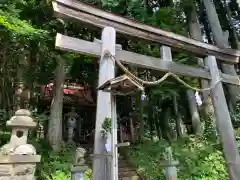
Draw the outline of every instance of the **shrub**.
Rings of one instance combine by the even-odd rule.
[[[71,180],[71,168],[73,161],[75,152],[72,148],[68,147],[63,148],[60,152],[54,152],[51,148],[49,144],[44,140],[40,140],[36,142],[31,143],[37,148],[38,152],[39,155],[40,153],[42,157],[40,165],[38,163],[36,175],[38,180]],[[88,169],[85,173],[85,178],[86,180],[90,180],[91,178],[91,169]]]
[[[220,145],[202,138],[191,137],[172,144],[173,154],[175,159],[179,161],[178,172],[178,180],[212,180],[214,179],[223,180],[227,179],[227,173],[225,165],[225,161],[223,157],[223,153],[221,152]],[[163,174],[163,170],[159,166],[160,161],[163,160],[163,155],[165,150],[168,145],[165,141],[153,142],[154,141],[150,141],[127,148],[127,155],[132,164],[138,168],[138,172],[148,180],[159,180],[164,179]]]

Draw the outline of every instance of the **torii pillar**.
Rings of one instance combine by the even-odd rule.
[[[107,118],[112,118],[112,123],[116,124],[116,102],[114,97],[108,92],[98,91],[97,100],[97,104],[96,121],[95,130],[94,153],[95,155],[100,154],[104,155],[102,157],[106,154],[104,138],[101,136],[102,125],[106,117]],[[115,64],[110,57],[109,54],[115,55],[116,47],[116,32],[114,28],[110,27],[105,27],[102,32],[102,38],[101,36],[102,44],[101,57],[99,65],[100,65],[99,70],[99,80],[98,84],[99,86],[111,79],[115,77]],[[109,178],[112,180],[113,174],[115,174],[118,172],[113,172],[118,168],[114,168],[114,166],[117,167],[117,158],[115,157],[117,149],[116,147],[117,143],[117,128],[112,125],[113,128],[111,133],[108,138],[108,142],[111,146],[111,152],[113,156],[112,161],[112,166],[108,167],[108,171],[110,171],[111,177],[105,177],[108,173],[106,171],[106,167],[108,162],[106,162],[106,158],[99,158],[95,156],[93,159],[93,180],[106,180]]]

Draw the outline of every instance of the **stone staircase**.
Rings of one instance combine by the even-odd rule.
[[[118,159],[119,168],[118,170],[119,176],[119,180],[140,180],[140,178],[137,173],[135,168],[132,167],[123,156],[120,155]],[[87,150],[88,154],[92,154],[93,153],[92,148],[93,147],[83,147]],[[92,162],[91,158],[89,158],[87,159],[87,163],[91,168],[92,166]]]
[[[124,157],[120,155],[118,160],[119,172],[119,180],[140,180],[140,179],[137,173],[136,174],[136,169],[131,166],[124,158]]]

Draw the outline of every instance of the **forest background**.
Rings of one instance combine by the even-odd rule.
[[[53,15],[51,0],[0,0],[0,7],[0,126],[1,130],[0,145],[5,144],[9,139],[9,133],[5,126],[6,121],[12,116],[12,112],[20,106],[18,92],[23,92],[24,89],[30,89],[29,107],[39,125],[45,125],[48,121],[47,132],[48,130],[47,140],[36,138],[36,133],[31,133],[30,139],[43,158],[37,173],[38,179],[69,179],[71,162],[69,160],[72,155],[71,149],[61,147],[62,106],[62,94],[61,84],[67,79],[79,79],[80,83],[87,84],[93,89],[97,88],[98,64],[90,57],[82,55],[57,51],[54,46],[56,33],[61,32],[70,36],[92,41],[95,37],[100,39],[101,32],[85,28],[74,23],[66,22],[56,19]],[[216,130],[212,104],[208,93],[201,94],[203,104],[198,108],[193,90],[187,89],[171,78],[163,83],[146,90],[148,99],[142,103],[140,99],[140,94],[118,100],[118,109],[119,121],[124,117],[132,113],[136,114],[140,127],[138,141],[125,150],[130,161],[138,168],[140,174],[146,177],[151,177],[153,180],[163,176],[162,169],[158,167],[158,163],[164,154],[166,147],[172,146],[174,157],[180,161],[179,172],[179,179],[189,180],[193,178],[205,180],[209,179],[226,179],[227,175],[226,167]],[[222,47],[230,47],[234,49],[239,49],[240,17],[240,6],[236,0],[124,0],[84,0],[84,1],[104,10],[118,14],[127,18],[135,19],[146,24],[155,26],[165,30]],[[152,43],[147,45],[143,40],[132,40],[122,37],[117,39],[117,43],[122,45],[123,49],[155,57],[160,57],[160,44]],[[225,94],[238,141],[240,124],[240,112],[238,98],[240,87],[224,86]],[[39,93],[35,84],[47,84],[50,79],[54,79],[54,101],[49,108],[49,112],[39,113],[38,101]],[[173,60],[180,63],[198,66],[201,60],[180,52],[174,52]],[[134,74],[143,79],[149,79],[160,78],[149,70],[133,67],[128,67]],[[219,63],[219,69],[226,73],[236,75],[239,71],[239,65],[232,67]],[[192,78],[183,79],[194,86],[204,87],[204,83]],[[91,168],[85,175],[91,178]],[[96,90],[92,94],[96,100]]]

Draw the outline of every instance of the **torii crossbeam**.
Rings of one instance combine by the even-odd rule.
[[[55,15],[61,18],[101,28],[109,26],[108,30],[113,28],[119,33],[161,43],[176,49],[181,49],[198,57],[204,58],[207,69],[188,66],[171,62],[170,54],[171,52],[169,47],[163,46],[163,51],[160,58],[155,58],[123,50],[116,50],[115,40],[114,30],[110,30],[112,39],[105,38],[104,29],[102,36],[102,44],[98,42],[90,42],[58,34],[56,40],[56,48],[79,53],[91,55],[97,57],[101,57],[100,66],[108,67],[107,71],[111,72],[109,76],[104,75],[100,72],[99,82],[103,83],[101,79],[105,77],[104,82],[113,77],[114,68],[114,64],[107,65],[110,61],[103,51],[106,47],[116,58],[124,63],[148,68],[159,71],[172,72],[181,75],[202,78],[208,80],[210,85],[215,87],[211,91],[211,97],[213,102],[217,125],[223,147],[223,149],[229,172],[229,176],[231,180],[238,180],[240,176],[240,159],[237,147],[233,128],[224,93],[222,85],[222,82],[230,84],[240,85],[238,76],[233,76],[219,72],[217,65],[216,58],[226,63],[233,64],[238,62],[240,55],[240,51],[231,49],[221,48],[201,42],[182,36],[156,28],[142,24],[136,22],[98,9],[77,1],[71,0],[57,0],[52,3]],[[110,93],[106,94],[100,91],[98,95],[98,100],[97,113],[101,110],[112,109],[113,114],[110,116],[115,119],[115,107],[110,106],[108,102],[112,102]],[[107,180],[102,178],[101,173],[94,165],[94,180]],[[101,113],[97,115],[96,126],[100,126],[99,123],[102,123],[104,115]],[[113,170],[115,172],[117,164],[117,156],[113,153]],[[112,141],[112,146],[116,145],[116,128],[112,136],[115,136],[115,142]],[[218,81],[222,78],[221,82],[215,85]],[[95,140],[99,137],[95,133]],[[104,103],[104,108],[102,107],[101,103]],[[112,180],[118,179],[115,176]]]
[[[161,43],[168,46],[183,50],[196,55],[202,57],[209,55],[213,55],[218,59],[227,63],[235,63],[239,61],[240,51],[232,50],[234,49],[221,48],[186,37],[170,32],[166,31],[131,20],[102,10],[94,7],[82,2],[73,0],[56,0],[53,4],[54,13],[58,17],[77,22],[82,24],[86,24],[87,26],[103,28],[109,26],[115,28],[117,32],[133,37],[135,37]]]

